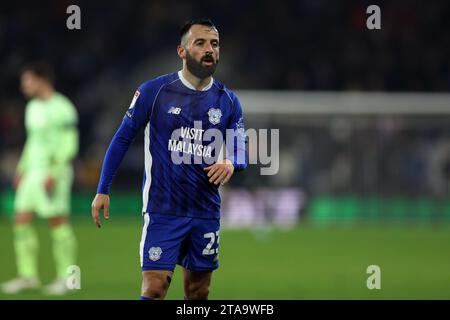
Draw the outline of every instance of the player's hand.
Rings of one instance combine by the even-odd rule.
[[[44,185],[45,189],[47,192],[53,190],[53,189],[55,186],[55,181],[53,177],[49,176],[49,178],[48,176],[44,182]]]
[[[92,208],[92,218],[99,229],[101,227],[100,216],[100,212],[102,208],[103,210],[103,214],[105,219],[108,220],[109,218],[109,213],[110,199],[109,195],[103,194],[96,194],[91,206]]]
[[[231,161],[227,159],[225,159],[203,169],[207,172],[207,176],[209,177],[209,182],[214,184],[217,185],[220,183],[222,185],[226,184],[230,179],[234,172],[234,167]]]
[[[21,174],[17,174],[14,176],[13,185],[14,189],[17,189],[21,181],[22,177],[22,175]]]

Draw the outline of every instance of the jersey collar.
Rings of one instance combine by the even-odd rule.
[[[200,90],[198,90],[190,83],[188,81],[182,74],[182,70],[178,71],[178,76],[182,83],[188,88],[192,90],[199,91],[205,91],[209,90],[212,86],[214,81],[212,77],[210,83],[202,89]]]

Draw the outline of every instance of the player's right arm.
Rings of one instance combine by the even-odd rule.
[[[109,211],[110,199],[109,195],[105,194],[101,194],[97,193],[92,203],[92,215],[94,222],[97,226],[99,228],[101,227],[100,214],[100,210],[103,210],[104,216],[104,217],[107,221],[109,218]]]
[[[15,189],[20,183],[23,173],[29,168],[31,160],[30,144],[28,126],[30,122],[29,120],[32,116],[31,111],[31,103],[33,102],[28,102],[25,108],[25,128],[27,132],[27,138],[19,160],[17,165],[13,183]]]
[[[101,228],[100,217],[100,213],[103,209],[104,218],[109,219],[109,205],[110,201],[109,194],[112,181],[127,150],[141,128],[149,121],[151,102],[153,101],[155,92],[153,83],[151,81],[144,84],[137,90],[130,106],[126,113],[120,126],[113,138],[108,148],[104,158],[99,182],[96,195],[91,206],[94,223]]]
[[[27,142],[26,142],[16,169],[16,170],[13,183],[14,188],[16,189],[20,183],[21,178],[28,165],[29,159],[29,158],[27,150]]]

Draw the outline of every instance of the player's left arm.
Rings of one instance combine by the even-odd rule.
[[[48,158],[48,173],[43,186],[48,190],[52,190],[55,185],[55,178],[59,173],[61,168],[65,168],[75,157],[78,151],[79,145],[79,138],[77,126],[78,122],[78,115],[76,110],[72,103],[67,99],[61,99],[59,104],[49,117],[50,122],[47,133],[48,139],[48,143],[43,147]]]
[[[54,126],[57,133],[57,138],[53,147],[52,162],[54,166],[63,166],[69,164],[74,159],[78,152],[79,146],[79,135],[77,126],[78,124],[78,115],[74,105],[68,100],[63,106],[62,104],[59,112],[57,112]]]
[[[207,172],[208,179],[209,177],[209,182],[214,184],[217,185],[221,184],[222,185],[226,184],[229,181],[235,170],[235,169],[232,163],[229,159],[223,159],[225,160],[220,160],[218,161],[214,164],[203,169]]]
[[[248,164],[248,155],[246,151],[246,138],[243,114],[241,105],[237,97],[233,94],[232,96],[233,100],[233,111],[228,123],[225,141],[226,149],[226,159],[218,161],[214,164],[204,169],[207,173],[210,183],[219,184],[223,185],[227,183],[235,172],[244,170]]]

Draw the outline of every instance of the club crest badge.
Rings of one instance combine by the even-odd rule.
[[[155,261],[159,260],[162,253],[162,251],[160,247],[151,247],[149,250],[149,256],[150,260]]]
[[[207,113],[209,117],[209,121],[214,125],[215,125],[219,123],[222,116],[222,113],[220,109],[218,108],[210,108]]]

